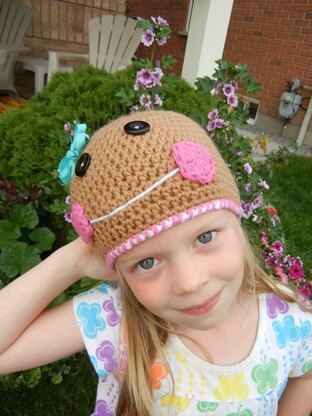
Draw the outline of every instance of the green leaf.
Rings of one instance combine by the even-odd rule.
[[[26,243],[20,242],[16,242],[14,246],[5,249],[1,252],[0,257],[0,270],[4,272],[9,278],[13,278],[18,275],[23,273],[30,269],[40,262],[41,260],[38,254],[38,250],[36,247],[27,245]]]
[[[170,69],[176,64],[177,60],[171,55],[163,55],[162,58],[161,63],[162,61],[162,67],[165,69],[163,70],[168,70]]]
[[[21,235],[20,228],[15,224],[7,220],[1,220],[0,223],[0,249],[8,248],[9,247],[13,244],[15,243],[16,239],[18,239]]]
[[[30,203],[26,205],[18,204],[13,205],[9,212],[9,217],[10,221],[20,226],[21,227],[25,227],[29,229],[32,229],[38,224],[39,220],[37,213],[32,203]]]
[[[32,231],[29,235],[30,239],[36,243],[35,245],[38,249],[40,253],[51,249],[54,241],[55,241],[55,236],[54,234],[49,228],[45,227],[40,227],[42,228],[37,228]]]
[[[216,81],[207,76],[206,76],[202,78],[198,77],[195,83],[195,85],[198,91],[209,94],[211,93],[212,89],[214,89],[216,85]]]
[[[118,92],[116,94],[116,98],[117,96],[120,100],[120,103],[125,105],[127,106],[131,106],[135,97],[134,91],[130,89],[123,88]]]

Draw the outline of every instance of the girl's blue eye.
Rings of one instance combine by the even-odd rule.
[[[202,234],[197,237],[198,241],[202,244],[207,244],[211,242],[215,236],[216,234],[216,232],[212,231],[208,231]]]
[[[138,264],[142,269],[147,270],[151,269],[154,265],[155,263],[155,259],[153,258],[147,258],[139,262],[139,264]]]

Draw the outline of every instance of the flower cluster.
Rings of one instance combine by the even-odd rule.
[[[141,110],[145,111],[154,109],[163,105],[163,101],[159,89],[162,86],[161,81],[164,74],[161,68],[157,67],[154,67],[154,56],[156,43],[160,46],[164,45],[169,37],[170,31],[168,22],[160,16],[156,18],[151,16],[151,21],[144,19],[139,19],[139,26],[143,29],[142,42],[145,46],[149,46],[153,45],[151,57],[147,64],[147,67],[142,69],[137,72],[135,82],[133,88],[134,91],[139,93],[137,97],[138,102],[131,107],[130,111],[135,112]],[[145,91],[149,89],[149,93]]]
[[[274,277],[283,281],[297,286],[300,292],[306,296],[311,297],[311,283],[305,278],[302,261],[299,257],[292,257],[284,253],[283,233],[281,222],[276,209],[268,204],[266,193],[269,189],[269,185],[257,172],[256,166],[251,156],[251,147],[249,142],[237,133],[234,124],[246,122],[243,108],[238,105],[238,84],[235,79],[246,79],[246,72],[242,78],[238,73],[242,68],[234,68],[223,62],[219,62],[219,68],[215,74],[216,81],[207,79],[205,84],[203,79],[196,85],[204,90],[210,87],[216,105],[208,114],[208,123],[206,127],[210,136],[214,140],[233,173],[239,187],[242,200],[242,220],[252,236],[253,243],[258,249],[264,260],[264,265]],[[234,74],[233,79],[229,77]]]
[[[283,283],[288,284],[291,279],[302,294],[309,298],[311,297],[311,286],[310,282],[306,280],[303,268],[303,263],[299,257],[293,257],[284,253],[284,245],[280,240],[276,240],[271,244],[269,244],[269,238],[266,232],[260,230],[260,240],[264,249],[263,256],[267,268],[271,269],[278,278],[280,278]]]
[[[238,98],[236,92],[238,89],[238,85],[236,81],[232,81],[231,83],[226,83],[224,84],[220,81],[218,81],[216,85],[215,91],[215,95],[219,95],[223,94],[226,98],[227,104],[232,107],[237,107],[238,105]]]
[[[221,129],[225,124],[225,123],[224,119],[220,118],[219,119],[219,114],[218,109],[214,108],[210,113],[209,111],[208,117],[209,121],[207,126],[207,130],[210,132],[214,130],[215,129]]]
[[[171,31],[168,23],[165,19],[160,16],[156,18],[152,16],[150,21],[144,19],[140,19],[139,25],[143,28],[142,42],[145,46],[150,47],[155,41],[160,46],[164,45],[169,37]]]
[[[136,75],[136,80],[134,86],[134,90],[137,91],[141,88],[148,89],[159,86],[161,86],[161,80],[163,76],[163,72],[160,68],[156,68],[152,70],[147,68],[138,71]]]

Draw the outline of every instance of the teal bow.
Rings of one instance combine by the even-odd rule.
[[[76,163],[82,151],[89,139],[89,135],[85,133],[86,129],[86,124],[75,124],[74,131],[74,137],[71,144],[70,149],[62,159],[60,162],[58,169],[60,179],[66,186],[70,182],[74,172]]]

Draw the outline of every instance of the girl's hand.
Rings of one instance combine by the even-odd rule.
[[[73,248],[77,253],[79,265],[81,268],[81,272],[84,276],[100,280],[104,280],[113,281],[117,280],[117,275],[116,271],[108,268],[105,262],[104,255],[101,255],[95,251],[93,247],[84,243],[80,238],[78,238],[72,242]]]

